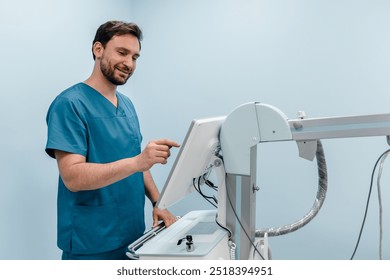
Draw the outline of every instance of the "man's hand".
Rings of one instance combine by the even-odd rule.
[[[162,164],[166,164],[167,160],[170,155],[170,147],[180,147],[179,143],[166,139],[161,139],[159,140],[150,141],[145,148],[137,157],[137,161],[140,171],[146,171],[150,169],[154,164],[158,163]]]
[[[155,207],[153,209],[153,226],[151,227],[155,227],[157,226],[159,221],[161,220],[163,221],[165,226],[168,227],[178,220],[177,219],[177,218],[171,214],[168,210],[164,209],[165,210],[161,210]]]

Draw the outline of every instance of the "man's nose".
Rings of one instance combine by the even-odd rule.
[[[135,67],[135,65],[134,60],[130,57],[131,58],[127,58],[123,63],[123,65],[127,67],[129,71],[133,71]]]

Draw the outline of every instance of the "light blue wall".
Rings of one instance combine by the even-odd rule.
[[[55,161],[49,158],[44,152],[46,137],[45,115],[49,104],[57,94],[74,83],[81,81],[88,77],[92,69],[93,61],[90,49],[96,28],[102,23],[113,18],[131,20],[131,6],[128,0],[85,0],[81,1],[73,0],[60,1],[42,0],[14,0],[0,3],[0,51],[1,55],[0,70],[1,89],[0,94],[0,223],[0,259],[57,259],[61,256],[56,244],[56,186],[58,173]],[[131,84],[125,91],[131,95]]]
[[[386,1],[363,1],[349,0],[337,1],[235,0],[159,1],[133,1],[134,18],[144,29],[145,37],[135,85],[135,101],[139,110],[146,139],[164,137],[182,141],[191,119],[228,114],[234,107],[249,101],[260,101],[279,107],[289,118],[294,118],[299,110],[304,110],[309,117],[322,117],[343,115],[370,114],[389,112],[390,90],[390,3]],[[377,157],[388,147],[384,138],[324,140],[323,143],[328,163],[329,181],[329,192],[323,208],[315,220],[301,230],[288,235],[271,239],[274,259],[348,259],[352,254],[363,217],[372,169]],[[295,143],[260,144],[258,180],[261,190],[257,196],[258,200],[257,227],[279,226],[298,220],[311,208],[317,189],[316,164],[298,158]],[[374,188],[365,229],[356,259],[378,259],[379,226],[377,193]],[[178,215],[194,209],[209,207],[194,195],[172,208]],[[389,215],[389,170],[385,167],[382,183],[384,215]],[[163,185],[167,174],[166,167],[157,167],[152,170],[159,185]],[[388,248],[390,223],[384,222],[384,248]],[[384,250],[384,258],[390,259],[390,250]]]
[[[309,117],[381,113],[388,112],[390,64],[390,4],[386,1],[344,1],[208,0],[137,0],[33,1],[19,0],[0,5],[1,64],[0,68],[2,87],[0,94],[0,222],[0,259],[58,259],[60,254],[56,246],[56,192],[57,170],[55,162],[47,157],[43,150],[46,139],[45,113],[52,99],[65,88],[86,78],[90,73],[93,63],[90,52],[91,42],[98,25],[109,19],[133,20],[140,24],[145,35],[137,72],[130,83],[120,90],[133,99],[139,113],[145,141],[163,137],[182,141],[191,119],[226,114],[245,101],[260,101],[274,105],[293,118],[298,110],[305,110]],[[313,222],[300,231],[270,240],[275,259],[348,259],[352,253],[363,216],[371,172],[376,159],[387,147],[385,139],[379,138],[327,140],[323,142],[328,162],[329,192],[322,210]],[[261,144],[259,151],[258,227],[283,225],[300,218],[311,208],[317,188],[316,165],[298,158],[295,143]],[[374,189],[369,213],[357,259],[376,259],[378,255],[378,203]],[[179,216],[195,209],[204,209],[209,206],[194,195],[170,209]],[[382,184],[384,215],[389,213],[389,170],[385,167]],[[159,186],[163,185],[173,161],[167,165],[154,167],[152,171]],[[385,218],[384,248],[388,248],[390,225]],[[146,205],[147,222],[150,226],[150,206]],[[385,249],[384,258],[390,259],[390,251]]]

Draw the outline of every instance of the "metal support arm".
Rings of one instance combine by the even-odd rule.
[[[220,132],[220,142],[226,174],[226,194],[230,193],[233,198],[229,199],[230,205],[226,205],[226,214],[227,224],[233,231],[233,241],[238,243],[238,254],[240,259],[246,259],[249,253],[255,237],[256,181],[256,167],[257,157],[256,144],[264,142],[289,141],[293,140],[297,142],[300,156],[309,160],[313,160],[317,150],[317,141],[321,139],[354,137],[373,136],[390,136],[390,114],[342,117],[307,119],[303,118],[289,120],[279,109],[263,103],[253,102],[241,105],[228,115],[222,124]],[[235,215],[240,222],[238,226]]]
[[[292,140],[292,136],[287,117],[278,108],[266,104],[255,102],[242,104],[227,116],[221,127],[220,136],[221,147],[223,154],[226,172],[230,174],[243,175],[250,175],[250,152],[251,148],[261,142]]]
[[[226,172],[232,174],[249,175],[250,169],[249,165],[250,161],[250,148],[262,142],[267,142],[286,141],[293,140],[297,142],[300,156],[309,160],[313,160],[316,152],[316,140],[321,139],[377,136],[390,136],[390,114],[362,115],[356,116],[318,118],[308,118],[288,119],[284,113],[275,107],[267,104],[256,102],[250,102],[242,105],[238,107],[228,115],[221,128],[220,137],[221,147],[224,154]]]

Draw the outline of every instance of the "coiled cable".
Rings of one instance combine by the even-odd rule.
[[[301,228],[311,221],[318,213],[323,204],[326,196],[327,190],[327,169],[325,157],[323,147],[321,141],[317,139],[317,144],[316,157],[318,169],[318,189],[315,200],[311,209],[304,217],[297,221],[293,223],[284,226],[268,228],[264,229],[256,230],[255,235],[257,237],[264,237],[265,233],[267,233],[269,237],[283,235],[297,230]]]

